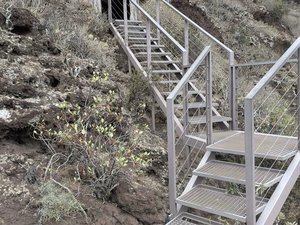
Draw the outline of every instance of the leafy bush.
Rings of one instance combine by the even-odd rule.
[[[144,151],[139,151],[138,144],[139,137],[142,133],[141,129],[136,128],[130,133],[121,129],[122,123],[122,115],[117,111],[118,107],[116,94],[114,90],[109,90],[106,96],[89,96],[86,100],[84,106],[72,105],[65,101],[60,105],[60,112],[54,122],[54,128],[47,128],[46,121],[37,122],[35,125],[34,135],[36,139],[42,140],[53,154],[48,165],[46,174],[52,178],[55,165],[59,162],[62,162],[57,166],[57,170],[67,163],[71,163],[74,167],[76,174],[73,181],[91,186],[94,197],[105,199],[109,198],[113,189],[118,186],[120,176],[125,177],[122,168],[126,168],[129,163],[137,168],[142,168],[148,165],[150,161],[148,158],[149,153]],[[108,74],[101,76],[97,73],[94,73],[94,77],[91,79],[92,83],[106,82],[108,78]]]

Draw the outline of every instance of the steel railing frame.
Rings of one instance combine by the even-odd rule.
[[[300,36],[292,45],[282,56],[270,69],[265,75],[255,86],[248,94],[245,98],[245,136],[245,162],[247,170],[246,171],[246,202],[247,224],[253,225],[256,224],[255,201],[255,181],[254,176],[255,172],[255,168],[254,129],[254,101],[256,97],[262,90],[272,79],[277,73],[298,50],[298,57],[297,61],[298,65],[298,108],[300,104],[300,87],[299,89],[300,80]],[[299,144],[300,136],[300,113],[298,109],[298,149],[300,149],[300,142]]]
[[[186,73],[167,98],[167,119],[168,141],[168,156],[169,178],[169,193],[170,209],[171,215],[175,216],[177,214],[176,197],[177,199],[176,188],[176,176],[177,178],[176,169],[175,141],[175,124],[174,101],[178,94],[179,95],[182,90],[185,90],[189,82],[189,80],[198,67],[205,61],[206,71],[206,80],[208,81],[208,85],[206,87],[206,92],[207,124],[208,122],[207,131],[207,143],[211,142],[212,130],[212,125],[211,121],[212,115],[212,91],[211,87],[212,77],[211,52],[211,47],[207,46],[198,57]],[[184,97],[185,93],[183,93],[183,99]]]

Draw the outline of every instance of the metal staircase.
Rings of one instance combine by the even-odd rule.
[[[112,18],[112,2],[108,0],[108,17],[112,31],[129,58],[129,66],[133,66],[149,79],[152,85],[153,95],[156,102],[167,117],[170,203],[170,220],[167,225],[220,224],[238,224],[245,223],[250,224],[271,225],[274,221],[300,174],[299,129],[300,114],[298,110],[299,100],[299,85],[296,93],[298,100],[292,102],[296,124],[293,135],[288,136],[281,133],[272,132],[277,123],[273,121],[273,127],[270,132],[261,132],[261,127],[257,123],[256,117],[263,104],[266,104],[267,98],[260,105],[258,95],[265,91],[269,92],[268,88],[271,81],[287,63],[293,64],[293,69],[298,72],[295,82],[299,84],[300,71],[300,37],[296,41],[278,61],[264,63],[272,66],[265,75],[256,85],[252,85],[246,96],[241,96],[244,102],[243,131],[238,131],[238,103],[239,95],[237,91],[238,70],[244,67],[265,64],[234,64],[234,52],[221,43],[165,1],[161,0],[152,1],[153,9],[142,6],[136,1],[131,0],[131,11],[135,18],[127,18],[127,5],[125,0],[121,10],[125,13],[121,16],[122,20]],[[212,87],[216,71],[228,77],[228,113],[224,116],[219,113],[219,103],[213,101],[213,94]],[[168,25],[169,20],[163,21],[162,9],[166,15],[175,15],[182,24],[182,37],[170,33],[177,28]],[[210,41],[203,46],[197,46],[204,38]],[[155,105],[152,109],[153,126],[155,124]],[[199,33],[199,39],[194,39],[195,32]],[[215,59],[217,53],[223,60]],[[227,156],[238,160],[226,160]],[[227,59],[223,61],[224,53],[219,52],[225,52]]]

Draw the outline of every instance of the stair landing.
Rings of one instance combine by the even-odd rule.
[[[298,141],[296,137],[276,135],[259,133],[254,133],[254,141],[255,157],[258,157],[279,160],[285,160],[295,155],[298,149]],[[245,135],[243,131],[228,131],[222,132],[213,133],[213,144],[206,147],[206,150],[210,151],[227,153],[228,154],[245,155]]]

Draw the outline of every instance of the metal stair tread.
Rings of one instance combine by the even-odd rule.
[[[169,52],[151,52],[151,56],[160,56],[171,55],[171,53]],[[148,53],[146,52],[139,52],[134,54],[136,55],[134,56],[147,56]]]
[[[127,24],[136,25],[140,24],[144,21],[134,20],[127,20]],[[118,20],[118,19],[113,22],[116,24],[122,24],[123,23],[124,25],[124,20]]]
[[[128,29],[137,30],[142,30],[146,29],[146,26],[132,25],[128,25],[128,27],[127,25]],[[124,30],[125,26],[123,25],[119,25],[117,26],[117,30],[121,31],[119,30]]]
[[[189,119],[189,123],[194,125],[201,124],[205,124],[206,122],[206,117],[205,115],[203,116],[196,116],[192,117]],[[217,116],[212,116],[212,123],[223,122],[227,121],[231,121],[232,119],[231,117]]]
[[[188,192],[176,199],[177,204],[179,204],[196,209],[223,216],[242,222],[246,222],[246,199],[244,194],[236,195],[226,194],[224,189],[222,189],[210,186],[202,185],[197,185]],[[264,208],[268,200],[257,197],[256,200],[256,214],[259,214]]]
[[[223,225],[222,223],[205,218],[192,214],[184,212],[178,215],[166,224],[167,225]]]
[[[279,160],[285,160],[295,155],[298,149],[298,141],[296,137],[277,135],[258,133],[254,133],[254,141],[255,157],[265,158]],[[245,155],[245,151],[244,132],[242,131],[231,131],[233,132],[228,132],[226,137],[206,147],[207,151],[221,152],[230,154]]]
[[[163,80],[159,81],[153,81],[153,83],[166,84],[174,83],[178,83],[181,81],[179,80]],[[198,80],[196,80],[191,80],[188,82],[194,82]]]
[[[187,95],[196,95],[197,93],[197,95],[201,94],[205,94],[205,91],[188,91]],[[161,92],[160,91],[161,95],[167,96],[172,92]],[[182,95],[183,93],[184,92],[179,92],[179,95]]]
[[[180,73],[183,71],[181,70],[152,70],[151,73],[159,74],[174,73]]]
[[[146,49],[147,47],[147,45],[143,44],[134,44],[129,47],[132,49]],[[151,45],[151,47],[150,45],[151,49],[155,49],[162,48],[165,46],[163,45]]]
[[[205,108],[206,106],[206,102],[191,102],[193,103],[188,103],[188,108],[190,109],[201,108]],[[174,108],[177,109],[183,109],[183,104],[174,104]],[[219,106],[219,104],[217,103],[212,103],[212,106],[215,107]]]
[[[242,184],[246,184],[245,177],[246,170],[244,164],[240,164],[221,161],[216,160],[212,160],[207,163],[203,166],[193,171],[193,174],[198,176],[215,179],[230,182]],[[263,185],[268,185],[266,186],[272,185],[280,181],[285,171],[280,170],[272,169],[261,167],[256,167],[255,172],[255,180],[256,184]]]
[[[135,37],[128,37],[128,40],[133,41],[147,41],[147,38]],[[156,38],[150,38],[150,41],[157,41],[160,39]]]
[[[162,61],[154,60],[156,61],[151,61],[151,65],[153,65],[157,64],[158,65],[163,64],[167,65],[165,64],[175,64],[180,62],[178,61],[168,60]],[[142,64],[147,64],[147,62],[145,61],[143,62],[140,63]]]

